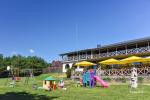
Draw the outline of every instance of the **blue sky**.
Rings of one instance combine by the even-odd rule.
[[[119,42],[127,40],[145,37],[150,35],[150,0],[0,0],[0,53],[1,53],[7,56],[11,56],[13,54],[21,54],[25,56],[32,55],[36,55],[44,58],[49,62],[53,60],[59,59],[58,54],[70,51],[89,48],[96,47],[97,43],[102,45]]]

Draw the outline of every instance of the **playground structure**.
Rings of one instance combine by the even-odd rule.
[[[72,77],[73,80],[77,78],[77,79],[80,78],[80,82],[77,82],[78,85],[77,86],[80,84],[82,86],[86,87],[87,86],[91,87],[95,87],[97,82],[99,83],[105,88],[109,87],[109,84],[105,82],[105,81],[100,78],[101,77],[96,75],[96,71],[97,67],[95,63],[90,62],[86,61],[81,61],[83,62],[77,62],[75,65],[75,66],[80,67],[81,66],[85,68],[83,68],[83,72],[81,71],[76,71],[76,70],[71,72],[74,73],[70,76],[74,75],[72,76],[76,76],[78,77]],[[77,76],[77,73],[76,72],[79,72]]]
[[[83,76],[81,80],[83,80],[79,82],[81,82],[81,85],[82,83],[84,87],[88,86],[91,87],[95,87],[96,86],[96,82],[100,83],[104,88],[110,87],[109,86],[109,84],[107,83],[98,76],[96,76],[96,70],[92,69],[91,70],[84,72],[83,71]]]
[[[10,67],[9,65],[7,69],[8,73],[8,77],[10,77],[14,80],[16,81],[20,81],[22,79],[19,77],[20,73],[20,69],[18,68],[8,68]]]
[[[33,71],[33,69],[25,69],[23,70],[25,79],[24,84],[27,85],[28,85],[30,80],[32,81],[32,85],[33,84],[35,83],[35,79]]]
[[[24,83],[24,85],[27,85],[29,82],[29,80],[32,80],[33,85],[34,84],[35,78],[34,77],[33,70],[31,69],[24,69],[20,70],[19,68],[15,68],[11,66],[12,67],[8,66],[7,65],[8,77],[6,83],[7,86],[9,84],[10,87],[14,87],[16,85],[16,81],[17,82],[23,81],[21,77],[20,76],[22,72],[22,77],[24,77],[25,78]]]
[[[63,80],[59,80],[55,78],[50,76],[50,77],[45,78],[43,81],[43,89],[50,91],[51,90],[56,90],[58,88],[62,88],[60,89],[66,90],[66,88],[64,88],[64,81]],[[58,83],[58,81],[59,81],[59,82]]]
[[[44,89],[49,91],[52,90],[56,90],[57,88],[57,84],[56,83],[57,79],[53,77],[48,77],[44,79],[43,82],[43,87]]]
[[[75,64],[75,66],[79,66],[77,67],[82,66],[84,67],[83,71],[84,72],[79,74],[80,76],[79,75],[80,79],[80,84],[82,87],[82,84],[85,88],[87,86],[91,87],[95,87],[97,82],[99,83],[105,88],[109,87],[109,84],[105,82],[105,81],[100,78],[101,77],[96,75],[96,71],[97,67],[96,64],[86,61],[81,61],[83,62],[79,62]],[[73,71],[74,75],[75,75],[75,74]],[[76,77],[72,78],[75,79],[75,78]]]
[[[14,87],[17,81],[18,82],[22,79],[19,77],[20,69],[19,68],[15,68],[8,66],[7,65],[8,77],[6,83],[7,86],[9,82],[9,86],[12,87]],[[9,78],[10,78],[10,79],[9,80]]]

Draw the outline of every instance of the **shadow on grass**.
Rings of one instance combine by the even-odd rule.
[[[25,92],[9,92],[5,94],[0,94],[0,100],[52,100],[57,98],[59,97],[50,97],[43,95],[30,94]]]

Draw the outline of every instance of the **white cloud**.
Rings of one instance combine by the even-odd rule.
[[[30,53],[34,53],[35,51],[32,49],[29,50]]]

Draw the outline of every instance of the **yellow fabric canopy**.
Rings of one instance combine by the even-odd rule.
[[[150,62],[150,55],[149,57],[144,58],[140,61],[143,62]]]
[[[74,65],[78,66],[82,66],[85,67],[97,65],[91,62],[85,61],[81,61],[83,62],[79,62]]]
[[[109,59],[99,62],[101,64],[111,65],[116,64],[120,64],[120,61],[113,58],[112,58],[110,59]]]
[[[142,57],[133,56],[120,60],[121,63],[124,64],[137,62],[142,62],[143,58]]]

